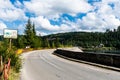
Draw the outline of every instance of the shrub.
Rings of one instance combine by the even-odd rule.
[[[6,44],[5,46],[3,42],[1,42],[0,45],[0,56],[4,57],[3,58],[3,63],[7,63],[9,57],[11,60],[11,67],[13,67],[16,72],[19,72],[21,67],[21,60],[19,56],[19,55],[16,54],[15,49],[13,46],[12,49],[7,48]]]

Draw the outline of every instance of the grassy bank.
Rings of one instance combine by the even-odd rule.
[[[20,73],[14,72],[16,71],[12,68],[10,71],[10,73],[9,80],[20,80]]]

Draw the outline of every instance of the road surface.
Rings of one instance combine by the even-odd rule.
[[[24,59],[23,64],[23,68],[22,66],[20,80],[120,80],[120,72],[118,72],[114,71],[101,68],[85,64],[81,63],[74,62],[60,58],[52,54],[51,53],[55,50],[41,50],[37,51],[34,51],[23,54]]]

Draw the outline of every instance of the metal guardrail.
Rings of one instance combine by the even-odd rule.
[[[64,50],[58,49],[54,52],[60,55],[75,59],[86,61],[96,63],[105,65],[110,66],[116,67],[120,68],[120,55],[116,54],[107,54],[103,53],[105,54],[101,53],[94,53],[80,52],[75,52]]]

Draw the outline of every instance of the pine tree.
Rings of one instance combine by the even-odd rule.
[[[33,34],[35,37],[36,35],[35,26],[34,22],[32,26]]]
[[[14,45],[18,48],[24,48],[25,47],[24,44],[24,37],[22,36],[17,36],[19,37],[15,40],[14,41]]]
[[[52,44],[52,48],[55,48],[55,44],[53,40]]]
[[[40,41],[38,37],[36,36],[35,25],[36,24],[32,24],[31,20],[29,18],[28,21],[26,25],[25,34],[25,42],[26,46],[31,46],[33,48],[38,48],[40,45]]]
[[[35,24],[33,22],[32,29],[34,39],[33,43],[32,47],[33,45],[33,48],[36,48],[41,47],[41,38],[40,37],[36,35]]]
[[[56,48],[60,47],[60,45],[59,38],[56,38],[56,43],[55,44]]]
[[[118,26],[117,31],[119,31],[120,33],[120,26]]]
[[[46,47],[49,48],[50,48],[50,44],[48,39],[46,39]]]
[[[31,20],[29,18],[28,21],[26,25],[25,34],[25,39],[26,41],[25,42],[26,46],[31,46],[33,40],[33,36],[32,27]]]

